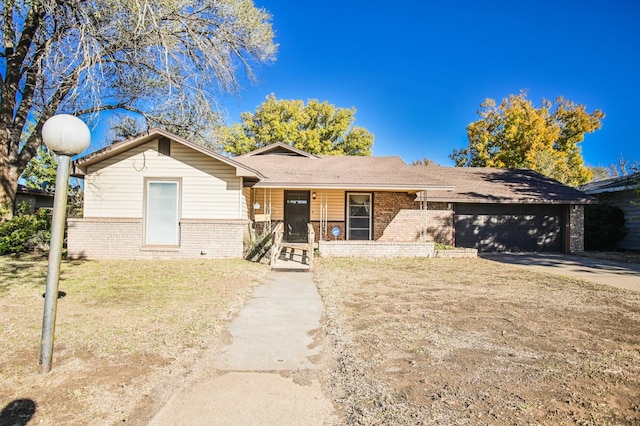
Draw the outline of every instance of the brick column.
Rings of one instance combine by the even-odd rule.
[[[579,253],[584,251],[584,205],[571,205],[569,208],[569,234],[569,254]]]

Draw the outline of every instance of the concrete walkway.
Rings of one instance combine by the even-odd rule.
[[[631,290],[640,291],[640,265],[627,263],[613,262],[594,258],[556,253],[487,253],[479,255],[487,259],[544,272],[562,275]]]
[[[209,359],[198,377],[193,377],[181,391],[173,396],[151,421],[151,425],[319,425],[335,423],[331,402],[324,396],[316,374],[322,367],[322,342],[318,340],[323,309],[322,303],[310,272],[272,272],[266,282],[255,290],[252,298],[228,326],[231,342]]]

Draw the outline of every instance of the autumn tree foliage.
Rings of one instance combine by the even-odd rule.
[[[66,113],[87,118],[104,111],[132,113],[143,118],[149,126],[163,126],[181,135],[196,139],[205,137],[208,128],[219,119],[217,94],[236,91],[240,86],[239,75],[253,78],[253,64],[273,60],[277,51],[269,15],[265,10],[255,7],[252,0],[180,0],[176,1],[136,0],[96,0],[74,1],[44,0],[4,0],[0,14],[3,41],[0,56],[0,204],[14,202],[19,177],[41,144],[41,130],[45,121],[56,113]]]
[[[422,158],[424,159],[419,159],[412,162],[410,165],[415,166],[436,167],[440,165],[436,163],[436,162],[426,157]]]
[[[552,102],[543,98],[540,106],[536,107],[524,91],[517,95],[510,95],[498,104],[492,99],[486,99],[478,112],[481,118],[467,126],[467,132],[469,143],[466,148],[455,149],[451,156],[457,166],[484,167],[529,168],[571,186],[575,186],[589,182],[592,178],[592,172],[584,164],[580,144],[584,139],[585,134],[594,132],[599,129],[605,115],[600,109],[589,113],[584,105],[580,105],[562,97],[557,98]]]
[[[275,94],[270,94],[254,113],[246,112],[241,114],[241,123],[237,123],[221,128],[219,137],[221,150],[232,155],[240,155],[276,142],[282,142],[313,154],[340,155],[370,155],[375,136],[363,127],[354,126],[356,108],[340,108],[328,103],[312,99],[308,100],[306,104],[301,100],[288,100],[276,99]]]

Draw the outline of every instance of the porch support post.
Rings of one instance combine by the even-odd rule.
[[[428,205],[427,196],[427,192],[426,188],[423,192],[424,196],[421,202],[421,208],[423,216],[423,229],[421,233],[422,241],[425,242],[428,240]]]

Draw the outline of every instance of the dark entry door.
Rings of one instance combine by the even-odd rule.
[[[310,191],[285,191],[285,207],[284,211],[285,229],[285,237],[287,242],[307,242],[308,235],[307,232],[307,225],[310,219]]]

